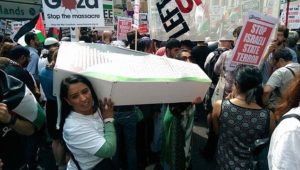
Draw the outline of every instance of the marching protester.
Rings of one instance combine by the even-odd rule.
[[[28,32],[25,36],[25,38],[24,38],[30,52],[30,59],[27,67],[26,68],[33,76],[36,82],[37,81],[38,83],[38,68],[39,56],[37,48],[39,47],[40,43],[38,38],[36,34],[32,32]]]
[[[8,75],[2,70],[0,70],[0,122],[1,132],[0,149],[1,169],[5,170],[9,170],[27,168],[28,159],[27,155],[29,150],[28,149],[28,145],[26,137],[33,135],[36,131],[42,127],[45,121],[45,116],[43,110],[39,105],[33,95],[24,83],[12,76]],[[22,100],[22,99],[26,98],[26,101]]]
[[[296,170],[300,168],[300,157],[298,153],[299,149],[300,135],[300,90],[300,73],[294,79],[292,83],[286,88],[289,89],[285,91],[277,109],[275,115],[279,123],[273,133],[272,136],[269,149],[268,158],[269,169],[272,170],[283,169]]]
[[[53,88],[54,70],[53,70],[55,66],[58,53],[58,47],[54,47],[50,48],[50,52],[47,56],[47,59],[49,63],[49,64],[43,68],[41,70],[39,73],[39,77],[42,89],[46,89],[44,91],[46,99],[46,103],[45,108],[47,124],[47,130],[50,137],[53,140],[51,145],[57,168],[60,170],[66,169],[66,160],[69,158],[66,158],[66,150],[65,145],[62,138],[62,131],[57,129],[56,126],[56,122],[58,115],[58,111],[57,100],[55,96],[53,96]]]
[[[161,109],[165,111],[163,121],[162,147],[162,162],[164,170],[171,170],[191,169],[191,151],[192,131],[194,123],[195,105],[202,102],[202,98],[198,98],[191,103],[179,103],[164,105],[165,108]],[[191,54],[189,50],[183,49],[179,51],[176,57],[177,60],[181,60],[187,62],[191,62],[192,60]]]
[[[292,55],[288,49],[284,48],[283,49],[279,49],[275,51],[271,60],[270,61],[271,65],[274,69],[275,70],[271,75],[264,87],[264,102],[268,107],[270,109],[274,111],[278,105],[278,103],[280,100],[282,96],[288,85],[300,71],[300,64],[292,62]]]
[[[265,84],[268,80],[273,71],[274,71],[271,64],[271,60],[274,53],[277,49],[281,49],[284,48],[288,50],[291,54],[292,58],[292,61],[296,63],[298,62],[297,55],[293,50],[287,47],[287,39],[289,34],[289,30],[286,26],[282,25],[279,25],[277,31],[276,35],[276,39],[272,41],[272,42],[269,46],[267,51],[264,55],[263,60],[263,64],[261,70],[262,70],[263,78],[263,83]]]
[[[110,98],[99,102],[98,98],[89,80],[82,76],[78,75],[72,75],[63,80],[60,87],[60,95],[62,116],[62,120],[60,126],[63,130],[63,138],[70,152],[71,157],[67,169],[69,170],[92,169],[98,167],[98,169],[105,169],[110,170],[114,168],[111,158],[114,154],[116,150],[116,138],[115,129],[113,123],[113,103]]]
[[[251,169],[252,165],[251,161],[252,157],[251,147],[255,140],[264,138],[270,135],[275,127],[275,123],[273,114],[270,110],[263,108],[262,98],[263,92],[262,81],[262,77],[259,69],[253,66],[240,66],[236,69],[234,81],[235,93],[236,93],[235,97],[231,99],[221,100],[217,101],[214,105],[212,115],[214,131],[219,135],[216,157],[218,165],[220,169],[233,169],[237,168],[242,169]]]

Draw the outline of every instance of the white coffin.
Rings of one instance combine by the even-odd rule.
[[[54,73],[54,82],[53,91],[54,95],[59,95],[60,84],[62,79],[72,74],[78,74],[85,75],[91,81],[96,92],[99,98],[110,97],[114,101],[115,105],[133,105],[144,104],[167,103],[192,102],[195,98],[200,96],[203,98],[211,82],[207,75],[195,64],[144,53],[107,45],[70,42],[63,42],[60,47]]]

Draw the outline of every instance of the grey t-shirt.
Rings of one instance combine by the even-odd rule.
[[[272,75],[270,77],[266,85],[269,85],[274,89],[270,97],[269,104],[269,108],[275,108],[275,107],[280,100],[282,95],[292,79],[294,78],[292,71],[296,74],[300,72],[300,64],[296,63],[291,63],[283,67],[282,67],[274,71]]]

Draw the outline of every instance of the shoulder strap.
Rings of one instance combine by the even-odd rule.
[[[286,69],[290,70],[294,77],[295,77],[295,73],[291,68],[287,67],[284,68],[288,68]]]
[[[284,116],[280,119],[279,123],[283,120],[289,118],[293,118],[291,117],[298,119],[300,122],[300,116],[297,114],[289,114]]]
[[[71,157],[75,164],[78,170],[82,170],[78,162],[75,158],[73,154],[73,153],[70,152]]]

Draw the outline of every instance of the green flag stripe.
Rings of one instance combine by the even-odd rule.
[[[95,78],[101,78],[105,80],[112,81],[130,82],[170,82],[187,81],[193,81],[202,82],[206,82],[210,83],[211,81],[211,80],[206,78],[192,77],[174,78],[132,78],[121,76],[113,75],[109,75],[97,72],[89,71],[85,72],[83,72],[84,75],[89,76]]]
[[[44,35],[40,32],[39,32],[36,34],[40,42],[42,43],[46,40],[45,39]]]
[[[37,116],[35,120],[34,119],[33,124],[37,126],[38,129],[40,129],[43,125],[45,122],[45,113],[42,107],[37,103]]]
[[[112,9],[112,5],[103,4],[103,9]]]

